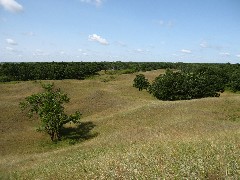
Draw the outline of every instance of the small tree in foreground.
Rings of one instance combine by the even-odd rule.
[[[61,139],[61,136],[60,131],[64,124],[71,122],[75,123],[79,122],[80,116],[81,115],[78,111],[73,114],[68,116],[64,112],[64,110],[63,103],[67,103],[70,100],[68,96],[60,91],[60,89],[54,89],[54,85],[52,84],[43,84],[42,86],[45,92],[34,94],[25,98],[25,101],[19,103],[22,110],[27,109],[29,113],[28,112],[29,117],[32,117],[35,112],[39,117],[41,121],[41,125],[40,130],[42,130],[46,132],[46,133],[50,135],[52,141],[57,141]]]
[[[141,90],[146,89],[147,90],[149,88],[150,84],[143,74],[138,74],[140,75],[136,75],[136,77],[135,77],[133,86],[139,89],[139,91],[143,91]]]

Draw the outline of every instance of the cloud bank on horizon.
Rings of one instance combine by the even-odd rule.
[[[185,0],[181,1],[175,0],[167,1],[161,0],[157,1],[153,0],[131,1],[124,0],[120,1],[106,0],[73,0],[64,2],[60,2],[56,0],[49,1],[45,0],[38,1],[16,0],[0,0],[0,24],[1,28],[0,37],[0,62],[13,61],[157,61],[180,62],[212,62],[225,63],[227,62],[236,63],[240,62],[239,34],[240,30],[240,14],[239,10],[240,6],[240,2],[236,0],[225,0],[221,1],[215,0],[210,1],[206,0],[198,1]]]

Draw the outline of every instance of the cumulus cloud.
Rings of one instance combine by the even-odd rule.
[[[98,6],[102,5],[103,1],[104,0],[81,0],[81,2],[90,4],[94,4],[94,5]]]
[[[17,45],[19,44],[12,39],[8,38],[7,40],[6,38],[6,42],[10,45]]]
[[[96,34],[91,34],[93,35],[89,35],[88,37],[90,41],[94,41],[99,43],[103,45],[108,45],[109,43],[108,44],[107,40]]]
[[[181,51],[183,53],[189,54],[193,52],[191,50],[183,49],[179,51]]]
[[[14,0],[0,0],[0,5],[4,7],[4,9],[8,10],[6,11],[15,12],[13,13],[21,12],[23,9],[22,5],[21,5]]]
[[[240,54],[239,54],[237,55],[235,56],[239,58],[240,58]]]

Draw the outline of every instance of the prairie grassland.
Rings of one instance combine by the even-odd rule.
[[[55,85],[67,93],[71,99],[70,103],[66,105],[67,112],[71,113],[77,110],[82,112],[82,122],[92,122],[95,126],[91,133],[98,135],[92,138],[72,145],[65,141],[52,145],[47,135],[36,132],[37,123],[36,118],[30,120],[19,110],[18,103],[26,97],[41,90],[40,85],[35,82],[24,82],[0,84],[0,157],[0,179],[159,179],[239,179],[240,172],[240,95],[227,92],[223,93],[219,98],[208,98],[186,101],[180,101],[170,102],[157,100],[145,91],[140,92],[131,85],[136,74],[120,75],[103,75],[82,81],[71,80],[54,81]],[[153,80],[159,73],[164,73],[163,69],[144,73],[149,80]]]

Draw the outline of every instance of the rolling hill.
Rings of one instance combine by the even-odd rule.
[[[38,123],[37,116],[29,120],[21,110],[18,105],[25,97],[42,90],[38,81],[14,82],[0,84],[0,179],[153,179],[162,178],[171,179],[175,178],[204,179],[217,179],[228,178],[237,179],[240,175],[240,94],[225,92],[218,98],[207,98],[185,101],[159,101],[145,91],[140,91],[132,86],[136,74],[101,74],[84,80],[69,80],[47,81],[41,82],[54,82],[55,86],[60,88],[70,96],[70,103],[66,104],[66,110],[69,114],[79,109],[82,114],[82,126],[85,130],[82,135],[76,136],[80,142],[70,136],[58,144],[52,143],[47,135],[35,131]],[[151,81],[165,70],[143,72],[145,76]],[[66,126],[66,133],[75,133],[75,125],[70,124]]]

